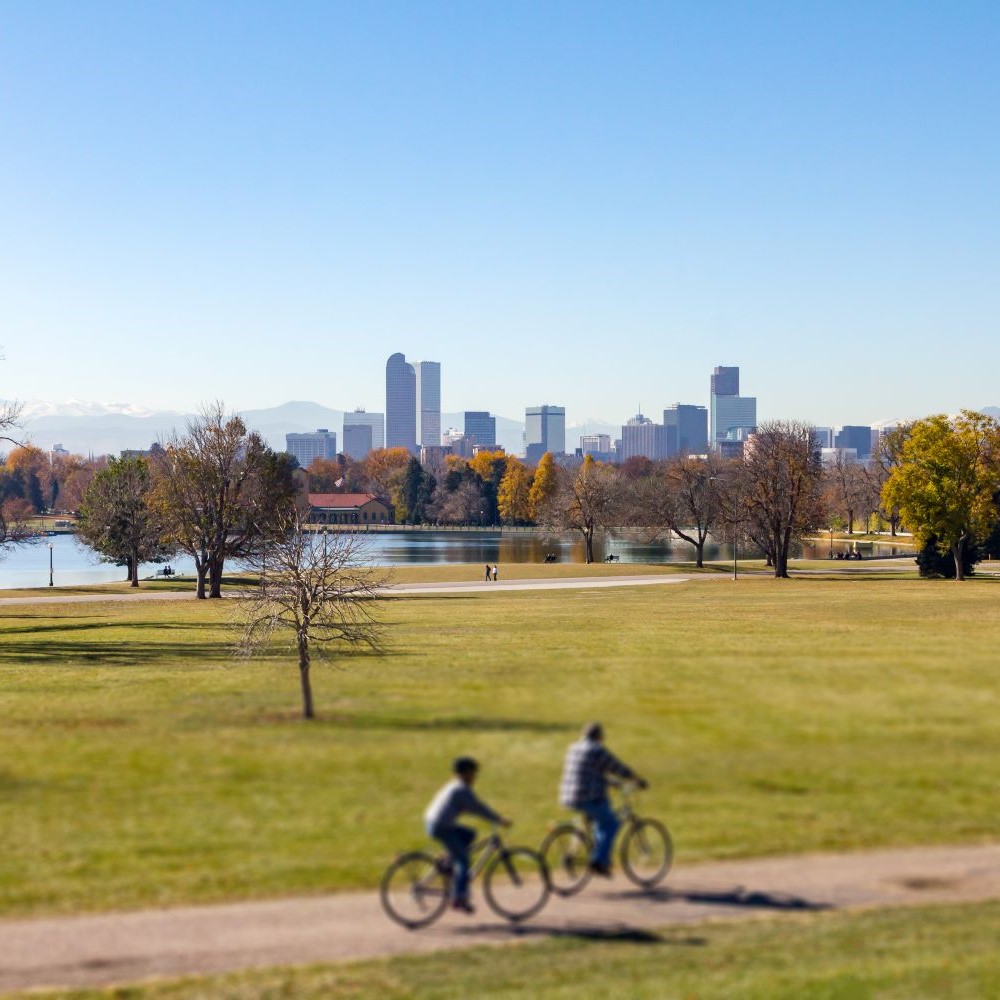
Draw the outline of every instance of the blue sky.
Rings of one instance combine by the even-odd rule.
[[[5,397],[118,401],[186,410],[215,397],[242,409],[307,398],[334,407],[382,409],[385,359],[393,351],[442,362],[444,409],[484,408],[518,417],[527,403],[562,403],[571,421],[655,413],[673,401],[707,402],[708,375],[715,364],[740,364],[744,392],[759,396],[759,415],[844,423],[1000,403],[1000,6],[995,3],[244,3],[0,2],[0,391]]]

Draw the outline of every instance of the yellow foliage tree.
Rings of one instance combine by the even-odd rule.
[[[497,497],[499,512],[504,523],[511,524],[523,523],[530,520],[529,494],[531,483],[531,478],[527,468],[515,456],[507,456],[505,470],[499,485]]]
[[[544,517],[557,492],[558,486],[558,476],[553,455],[547,451],[541,458],[535,471],[528,497],[528,506],[529,518],[536,521]]]

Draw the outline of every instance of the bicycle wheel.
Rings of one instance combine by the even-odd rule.
[[[391,919],[409,929],[416,929],[428,925],[441,915],[449,900],[451,877],[447,870],[442,868],[440,860],[425,852],[412,852],[399,856],[387,869],[380,884],[380,897],[383,908]]]
[[[539,911],[548,899],[550,888],[545,862],[539,853],[526,847],[502,847],[485,871],[483,887],[485,898],[492,909],[499,915],[514,923],[527,919]]]
[[[620,858],[623,869],[632,882],[644,888],[651,888],[663,880],[671,868],[673,857],[673,845],[669,832],[663,824],[654,819],[639,819],[629,826],[621,842]]]
[[[589,865],[591,849],[591,844],[585,832],[572,823],[564,823],[553,828],[544,839],[539,852],[544,860],[549,874],[550,886],[557,895],[568,897],[580,891],[592,877]]]

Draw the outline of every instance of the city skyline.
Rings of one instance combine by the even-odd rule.
[[[997,404],[990,376],[1000,355],[996,334],[1000,153],[991,124],[1000,93],[1000,9],[838,5],[837,10],[604,6],[472,8],[301,4],[295,11],[265,6],[240,12],[185,3],[124,9],[98,0],[89,5],[11,5],[0,38],[0,88],[21,97],[4,108],[5,157],[0,158],[0,327],[2,394],[7,398],[121,400],[188,412],[217,397],[248,408],[293,399],[329,399],[331,383],[349,388],[341,405],[380,400],[376,345],[406,342],[413,355],[448,363],[448,410],[481,409],[485,383],[493,412],[515,416],[528,401],[557,396],[571,414],[614,421],[661,395],[666,371],[675,397],[713,364],[737,361],[753,371],[760,419],[796,417],[824,425]],[[275,364],[281,346],[305,341],[328,345],[330,364]],[[942,378],[941,356],[973,359],[959,379]],[[631,360],[631,377],[608,382],[607,371]]]

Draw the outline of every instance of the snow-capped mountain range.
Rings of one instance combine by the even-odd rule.
[[[132,403],[103,403],[79,400],[59,402],[29,400],[22,403],[22,438],[46,450],[59,445],[71,452],[81,454],[116,454],[124,449],[146,449],[154,441],[167,439],[175,430],[180,434],[193,414],[171,410],[154,410]],[[261,433],[273,448],[281,450],[285,448],[285,434],[327,428],[337,433],[341,445],[344,411],[307,401],[291,401],[274,407],[240,411],[249,426]],[[598,419],[589,418],[566,427],[567,450],[575,448],[581,435],[603,433],[615,438],[620,434],[620,426]],[[516,454],[523,451],[524,421],[497,416],[497,443]],[[463,413],[442,413],[442,430],[462,426]],[[876,422],[875,427],[893,426],[907,418],[897,418]],[[1000,419],[1000,407],[986,406],[982,412]]]

